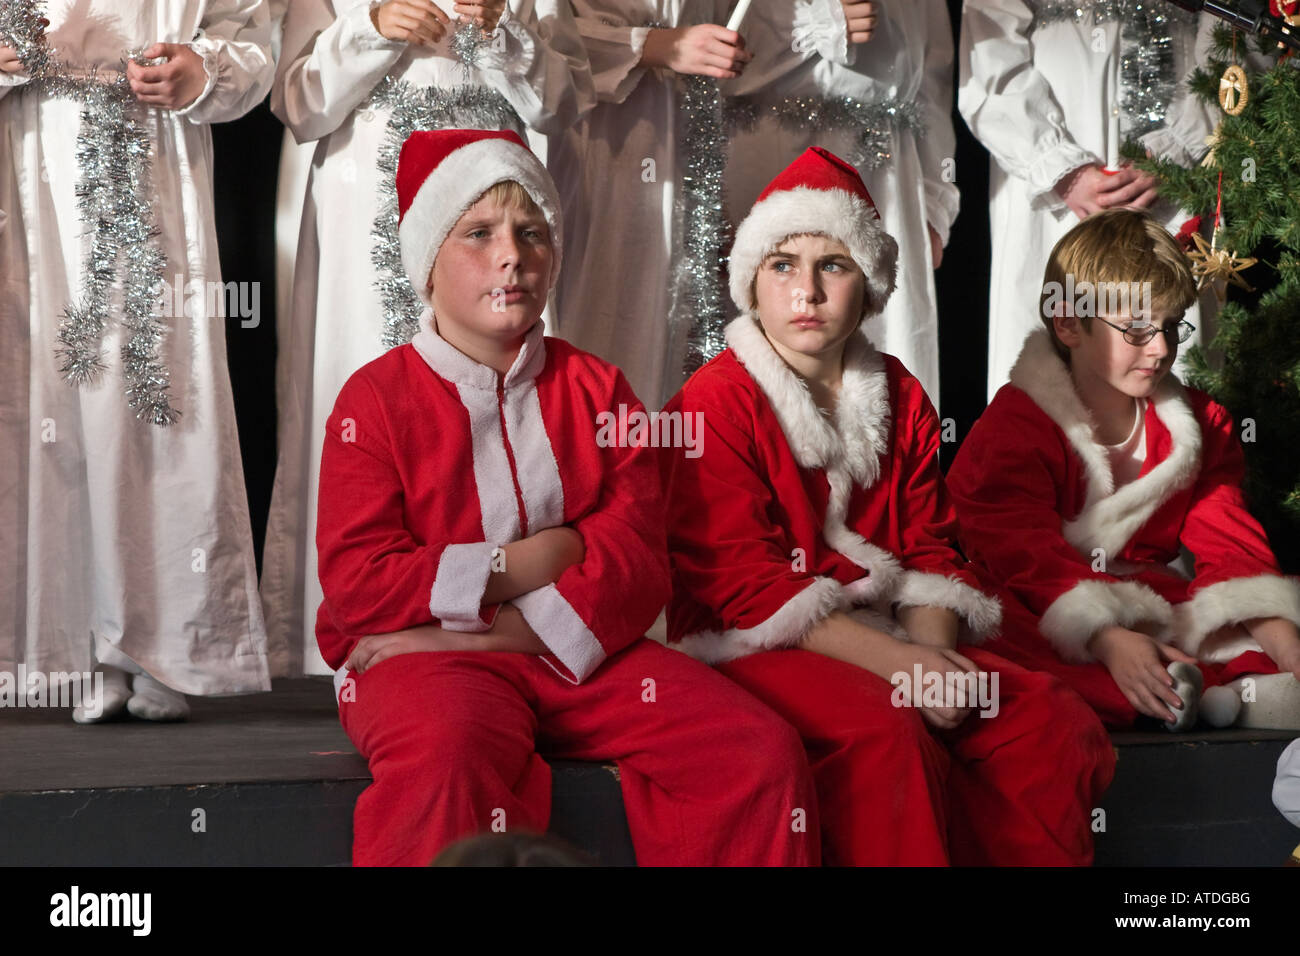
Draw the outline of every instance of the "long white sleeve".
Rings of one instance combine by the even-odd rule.
[[[1034,66],[1032,45],[1028,34],[1033,14],[1028,4],[1017,0],[965,0],[961,27],[958,108],[973,132],[1006,172],[1027,182],[1034,196],[1054,204],[1051,188],[1072,169],[1102,160],[1074,141],[1064,123],[1064,112],[1047,81]]]
[[[176,112],[196,124],[229,122],[250,112],[266,95],[274,78],[274,64],[271,48],[272,27],[269,8],[263,0],[214,0],[206,6],[197,37],[189,44],[203,58],[208,80],[204,90],[192,104]]]
[[[576,25],[588,57],[596,95],[599,101],[622,103],[641,80],[647,70],[640,62],[650,27],[633,23],[626,4],[583,0],[571,0]],[[634,4],[642,8],[646,4]]]
[[[960,192],[955,182],[944,177],[955,159],[956,139],[952,121],[952,75],[954,51],[951,22],[945,0],[920,0],[926,4],[926,42],[924,54],[924,74],[920,90],[920,102],[925,124],[925,134],[917,139],[917,147],[922,169],[927,220],[936,230],[945,246],[960,207]]]
[[[499,39],[486,45],[480,56],[478,71],[484,83],[502,94],[529,127],[548,135],[557,134],[568,128],[595,105],[596,97],[589,63],[568,0],[524,0],[508,6],[497,27]]]
[[[375,28],[370,16],[371,0],[295,0],[284,19],[282,54],[272,89],[271,106],[276,116],[288,127],[299,143],[314,141],[334,132],[384,77],[408,47],[406,43],[387,40]]]
[[[1207,138],[1213,130],[1218,120],[1215,109],[1188,89],[1185,76],[1179,76],[1174,97],[1167,108],[1165,125],[1142,136],[1139,141],[1156,157],[1189,167],[1198,162],[1208,149]],[[1214,16],[1202,13],[1199,18],[1197,35],[1194,48],[1194,62],[1186,65],[1185,73],[1189,75],[1197,65],[1206,62],[1212,49],[1212,35],[1215,24],[1221,22]]]
[[[793,27],[791,34],[792,49],[807,58],[816,55],[828,61],[842,65],[850,65],[854,63],[856,47],[848,42],[847,23],[840,0],[795,0]]]

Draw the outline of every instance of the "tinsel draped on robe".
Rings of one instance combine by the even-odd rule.
[[[300,142],[316,142],[300,227],[291,316],[280,324],[277,382],[279,456],[268,527],[261,585],[273,674],[329,673],[316,647],[313,627],[321,599],[315,542],[318,480],[325,424],[340,389],[354,371],[383,353],[392,322],[386,319],[384,298],[374,285],[383,273],[375,264],[376,241],[372,235],[386,173],[378,167],[393,111],[371,97],[400,83],[406,102],[431,93],[438,97],[460,87],[468,105],[447,124],[500,129],[494,118],[511,109],[530,133],[554,134],[574,124],[594,100],[589,69],[567,0],[511,0],[499,28],[500,41],[481,49],[477,67],[468,69],[454,51],[450,32],[433,49],[386,40],[372,25],[368,0],[293,0],[285,17],[281,56],[272,93],[272,108]],[[530,134],[535,150],[546,141]]]
[[[103,663],[133,663],[185,694],[220,694],[269,689],[263,625],[225,349],[225,318],[168,314],[158,357],[170,374],[170,397],[181,417],[165,427],[138,420],[123,396],[120,307],[115,307],[103,340],[105,370],[95,383],[74,387],[61,375],[56,351],[64,310],[83,293],[82,265],[90,235],[76,202],[81,104],[47,95],[21,75],[0,77],[0,448],[0,564],[0,671],[25,660],[28,671],[81,671],[92,667],[92,649]],[[126,55],[157,42],[190,43],[204,56],[209,85],[195,103],[180,112],[136,105],[152,144],[150,196],[169,286],[220,282],[212,199],[211,143],[207,123],[235,120],[263,98],[272,78],[268,16],[260,0],[58,0],[47,5],[49,43],[68,68],[114,77]]]

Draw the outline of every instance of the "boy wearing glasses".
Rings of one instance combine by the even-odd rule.
[[[967,554],[987,576],[1005,586],[1003,637],[989,648],[1024,665],[1056,674],[1082,694],[1109,727],[1128,727],[1140,713],[1165,721],[1170,730],[1191,729],[1199,715],[1212,725],[1300,729],[1300,586],[1280,573],[1264,532],[1246,508],[1241,489],[1243,454],[1231,415],[1203,392],[1184,386],[1169,370],[1192,329],[1181,317],[1197,296],[1187,259],[1169,233],[1143,212],[1117,208],[1091,215],[1059,240],[1048,259],[1041,302],[1044,328],[1029,335],[1012,372],[965,441],[947,476]],[[1184,549],[1196,558],[1191,580],[1170,566]]]

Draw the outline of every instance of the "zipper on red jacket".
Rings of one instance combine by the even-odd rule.
[[[504,412],[504,388],[503,379],[498,376],[497,391],[499,422],[515,494],[520,523],[520,539],[528,537],[528,521],[521,486],[518,479],[516,463],[511,444],[509,439]]]

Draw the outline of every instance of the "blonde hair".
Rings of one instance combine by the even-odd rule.
[[[1048,258],[1040,299],[1040,318],[1046,327],[1058,354],[1068,361],[1069,351],[1055,331],[1051,301],[1059,301],[1060,290],[1089,283],[1098,288],[1131,288],[1134,283],[1150,284],[1150,307],[1177,314],[1186,310],[1198,297],[1188,258],[1175,239],[1157,222],[1143,211],[1121,208],[1097,212],[1077,224],[1056,243]],[[1079,319],[1086,331],[1092,316],[1082,314]]]
[[[537,204],[524,186],[515,180],[504,180],[493,185],[478,198],[482,199],[487,198],[502,208],[519,210],[527,214],[544,215],[543,211]]]

